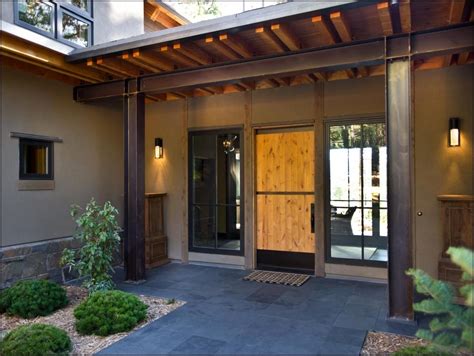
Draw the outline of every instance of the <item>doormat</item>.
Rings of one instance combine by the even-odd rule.
[[[263,283],[278,284],[298,287],[304,284],[310,277],[309,275],[298,274],[292,273],[279,272],[269,271],[263,271],[257,270],[242,278],[247,281],[254,281]]]

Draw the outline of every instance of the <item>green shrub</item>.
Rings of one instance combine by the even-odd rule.
[[[78,206],[71,207],[71,215],[75,220],[77,227],[75,237],[82,241],[82,247],[77,250],[65,249],[61,261],[61,265],[77,270],[80,276],[85,278],[84,286],[92,293],[99,290],[110,290],[114,288],[114,284],[111,275],[114,271],[113,266],[113,261],[114,253],[118,251],[120,242],[120,238],[119,234],[120,230],[117,220],[118,211],[110,202],[106,202],[103,207],[99,206],[93,198],[87,205],[82,214],[78,214],[83,210]]]
[[[53,326],[44,324],[34,324],[30,325],[24,325],[17,328],[8,333],[0,343],[0,354],[4,356],[41,356],[54,354],[55,355],[68,355],[72,348],[71,341],[67,333]]]
[[[400,350],[394,353],[394,356],[452,356],[452,354],[438,351],[432,349],[426,346],[414,346],[410,347],[407,347]]]
[[[416,336],[432,342],[432,351],[437,350],[441,352],[453,353],[460,348],[470,350],[474,350],[474,284],[472,283],[474,278],[474,253],[468,249],[464,248],[456,248],[450,247],[447,252],[451,257],[452,262],[460,267],[463,271],[463,280],[467,282],[460,290],[461,295],[465,297],[467,308],[463,307],[454,303],[455,297],[455,290],[450,284],[434,279],[423,271],[414,269],[409,270],[407,274],[413,277],[417,292],[431,297],[413,305],[416,311],[439,316],[431,320],[429,326],[430,330],[419,329]]]
[[[93,334],[103,336],[131,330],[141,321],[145,319],[148,306],[143,303],[139,298],[131,294],[120,291],[98,291],[91,295],[74,310],[74,315],[76,318],[76,330],[81,334],[89,335]]]
[[[27,280],[20,281],[11,287],[1,292],[0,297],[0,313],[6,313],[19,316],[25,318],[33,318],[39,316],[46,316],[67,305],[68,301],[65,289],[53,282],[45,280]]]

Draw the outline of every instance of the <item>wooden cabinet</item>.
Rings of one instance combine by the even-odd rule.
[[[167,236],[165,235],[164,218],[164,198],[167,194],[158,194],[154,193],[152,194],[146,194],[145,199],[145,258],[146,268],[153,268],[165,264],[169,262],[167,251],[168,248],[167,243]]]
[[[443,195],[437,197],[441,204],[441,220],[443,228],[443,251],[440,258],[438,268],[438,278],[451,283],[458,287],[463,284],[461,282],[462,272],[460,268],[451,262],[446,252],[449,247],[465,247],[470,249],[474,249],[473,232],[473,225],[474,221],[473,217],[474,211],[474,196],[468,195]]]

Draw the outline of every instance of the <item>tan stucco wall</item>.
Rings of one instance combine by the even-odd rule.
[[[415,205],[416,241],[415,245],[416,266],[423,269],[432,275],[437,277],[437,266],[438,258],[442,251],[442,228],[440,218],[440,205],[437,199],[437,195],[448,194],[473,194],[473,99],[474,65],[468,65],[444,69],[416,72],[415,79],[415,159],[416,181]],[[447,148],[448,118],[457,117],[461,118],[461,147],[453,148]],[[422,211],[422,217],[416,216],[416,211]]]
[[[1,245],[5,246],[54,238],[69,236],[73,233],[74,224],[69,214],[69,206],[74,203],[84,205],[93,196],[100,202],[111,200],[114,205],[121,209],[123,196],[123,165],[122,120],[121,105],[111,106],[86,105],[72,102],[72,87],[62,83],[41,78],[22,72],[2,67],[1,128],[2,225],[1,230]],[[10,138],[10,132],[16,132],[61,137],[64,142],[54,144],[54,171],[55,189],[40,191],[18,191],[19,153],[18,139]]]

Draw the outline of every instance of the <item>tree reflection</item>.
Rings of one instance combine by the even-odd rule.
[[[53,7],[44,3],[31,0],[21,0],[18,2],[19,12],[19,19],[22,21],[40,29],[49,32],[53,33],[52,17],[53,11]]]

